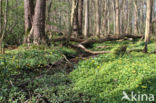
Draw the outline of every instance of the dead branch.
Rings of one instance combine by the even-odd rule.
[[[110,53],[110,51],[92,51],[88,49],[81,44],[77,44],[79,45],[74,46],[76,45],[69,45],[72,47],[76,49],[81,50],[87,53],[95,55],[100,54]]]

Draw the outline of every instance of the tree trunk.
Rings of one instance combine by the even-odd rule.
[[[76,0],[73,0],[72,3],[71,14],[69,26],[69,29],[67,37],[67,43],[69,41],[72,34],[74,22],[74,15],[77,9],[75,8],[77,8],[77,4]]]
[[[134,26],[134,34],[136,34],[137,36],[138,32],[138,11],[137,4],[137,0],[134,0],[134,4],[135,12],[134,17],[135,15]]]
[[[83,4],[84,0],[79,0],[78,3],[78,34],[81,35],[82,35],[82,30],[83,16]]]
[[[42,43],[47,44],[47,39],[45,33],[45,17],[46,13],[45,15],[46,11],[46,0],[36,0],[36,3],[35,12],[33,25],[34,31],[34,39],[33,43],[37,45],[41,44]]]
[[[74,36],[75,37],[79,36],[78,35],[78,0],[74,0],[75,3],[72,5],[75,5],[74,17],[73,20],[74,18],[73,23],[73,28],[72,33]]]
[[[26,43],[30,40],[28,40],[28,35],[32,27],[33,19],[34,11],[34,7],[33,0],[24,0],[24,13],[25,27],[25,32],[24,43]]]
[[[115,3],[116,11],[116,17],[115,15],[116,19],[116,25],[115,23],[116,27],[116,32],[115,32],[118,36],[120,33],[120,13],[119,4],[119,0],[114,1],[117,3]]]
[[[75,3],[74,4],[76,8],[75,7],[74,15],[73,28],[73,33],[74,37],[78,37],[78,36],[82,35],[82,28],[83,14],[83,0],[74,0]]]
[[[3,40],[6,33],[7,26],[8,22],[7,23],[8,19],[8,0],[5,0],[5,7],[4,20],[4,27],[2,31],[2,34],[0,38],[0,48],[3,55],[5,52],[5,50]],[[2,20],[2,19],[1,18],[1,20]]]
[[[150,38],[149,35],[150,37],[151,25],[151,20],[152,22],[151,18],[152,14],[151,16],[152,12],[151,11],[153,0],[147,0],[147,5],[146,18],[146,22],[145,35],[145,43],[144,52],[147,53],[147,49],[148,51],[147,46]]]
[[[84,32],[84,37],[87,38],[89,33],[89,0],[85,0],[85,19]]]
[[[99,36],[100,34],[100,6],[99,2],[100,4],[99,0],[96,0],[96,25],[97,23],[96,28],[96,35]]]

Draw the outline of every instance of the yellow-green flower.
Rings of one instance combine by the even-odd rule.
[[[132,73],[136,73],[135,69],[134,71],[133,69]]]
[[[140,86],[145,89],[148,87],[146,86]]]
[[[100,69],[100,66],[97,66],[97,69]]]

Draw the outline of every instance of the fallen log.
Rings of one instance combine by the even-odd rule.
[[[57,39],[52,39],[53,42],[64,41],[68,40],[67,39],[67,38],[63,36],[64,37],[55,38]],[[76,38],[71,37],[69,40],[75,42],[83,42],[85,40]]]
[[[142,36],[133,35],[127,34],[123,35],[117,35],[119,36],[115,35],[110,35],[104,38],[96,39],[87,39],[87,40],[75,38],[71,37],[69,40],[74,42],[78,42],[82,44],[82,45],[86,45],[94,43],[101,43],[107,41],[114,41],[127,38],[134,38],[132,39],[142,38]],[[65,37],[60,37],[58,38],[51,40],[55,42],[60,41],[64,41],[68,39]]]
[[[135,39],[140,38],[143,36],[138,36],[126,34],[126,35],[113,36],[109,36],[105,38],[99,39],[92,39],[86,40],[80,43],[85,46],[86,46],[90,44],[97,43],[101,43],[107,41],[114,41],[126,38],[131,38]]]

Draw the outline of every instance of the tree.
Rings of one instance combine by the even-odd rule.
[[[99,0],[96,0],[96,25],[97,23],[96,28],[96,35],[99,36],[100,34],[100,4]]]
[[[73,26],[72,35],[73,33],[76,38],[78,35],[78,2],[80,1],[77,0],[72,1],[76,3],[71,4],[74,5],[75,5],[75,10],[73,16],[74,17],[73,20]]]
[[[89,0],[85,0],[85,19],[84,32],[84,36],[85,38],[88,37],[89,31]]]
[[[76,11],[77,13],[77,0],[73,0],[72,3],[71,14],[69,26],[68,37],[66,38],[68,38],[67,40],[68,42],[72,34],[74,23],[74,18],[75,20],[74,16]]]
[[[33,0],[24,0],[24,13],[25,27],[25,32],[24,43],[26,43],[31,40],[27,40],[30,38],[28,38],[28,34],[29,34],[32,27],[34,12],[34,7]]]
[[[147,53],[147,52],[148,46],[147,48],[148,44],[150,37],[149,39],[151,30],[152,14],[152,10],[153,0],[147,0],[147,6],[146,17],[146,21],[145,34],[145,43],[144,52]]]
[[[116,16],[115,15],[116,19],[116,23],[115,24],[116,28],[115,31],[116,29],[115,33],[117,34],[120,34],[120,11],[119,4],[119,0],[115,0],[115,4]]]
[[[34,10],[33,0],[24,0],[24,4],[25,16],[25,34],[26,34],[24,38],[24,42],[26,43],[30,43],[31,42],[30,39],[32,39],[33,36],[33,43],[37,45],[41,44],[42,43],[47,44],[48,42],[48,40],[45,34],[45,24],[46,8],[46,0],[36,0],[36,5]]]
[[[138,11],[137,2],[138,4],[137,0],[134,0],[135,15],[133,16],[135,16],[134,25],[134,34],[138,34]]]
[[[75,7],[74,15],[73,28],[73,33],[75,37],[77,37],[81,35],[82,35],[82,28],[83,14],[83,0],[75,0],[77,1],[74,0],[75,4],[74,2],[76,9]]]
[[[78,3],[78,31],[79,35],[82,35],[82,30],[83,16],[83,4],[84,0],[79,0]]]
[[[46,44],[47,42],[46,38],[47,40],[45,33],[45,22],[46,8],[46,0],[36,0],[36,4],[34,18],[33,26],[34,32],[34,39],[33,43],[38,45],[42,43]]]
[[[4,26],[3,26],[3,30],[1,30],[1,32],[2,33],[0,38],[0,48],[2,53],[4,53],[5,51],[3,46],[5,45],[3,44],[3,40],[6,33],[7,25],[8,22],[7,22],[8,21],[8,0],[5,0],[5,11],[4,11],[5,13],[4,13]],[[2,1],[1,1],[1,6],[2,6]],[[2,7],[1,7],[1,10],[2,10]],[[2,11],[1,12],[2,13]],[[2,26],[2,24],[1,25]],[[1,28],[2,29],[2,27]],[[2,15],[2,14],[1,14]],[[2,19],[1,20],[2,20]],[[1,22],[2,23],[2,22]]]

